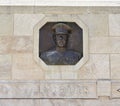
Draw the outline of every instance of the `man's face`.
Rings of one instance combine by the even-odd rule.
[[[67,42],[67,36],[69,35],[65,34],[57,34],[56,37],[56,43],[58,47],[62,47],[61,48],[66,46]]]

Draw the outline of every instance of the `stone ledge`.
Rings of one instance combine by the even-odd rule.
[[[96,0],[92,1],[93,0],[88,1],[74,0],[76,1],[72,0],[58,0],[60,1],[52,0],[42,0],[44,1],[36,0],[1,0],[0,3],[0,5],[4,5],[15,6],[120,6],[120,1],[115,0],[113,1],[107,1],[109,0],[105,1],[100,0],[102,1],[94,1]]]
[[[120,98],[120,81],[114,80],[113,81],[109,80],[72,80],[44,80],[38,81],[40,80],[32,81],[21,81],[17,80],[15,81],[1,80],[0,83],[0,99],[4,98],[8,99],[6,98],[25,99],[32,99],[36,98],[43,99],[64,99],[98,99],[98,97],[109,97],[112,99],[116,98]]]
[[[45,81],[40,83],[40,97],[43,98],[97,98],[96,81],[85,81],[87,80],[81,81],[77,80],[76,82],[76,80],[72,81],[73,80],[68,80],[66,81],[49,81],[45,82]]]
[[[75,81],[69,80],[60,80],[52,81],[54,80],[34,81],[10,81],[4,80],[6,81],[0,81],[0,98],[32,98],[97,98],[96,87],[96,81],[90,80],[92,81],[81,80],[83,81],[77,80],[73,80]]]
[[[119,14],[120,12],[120,6],[0,6],[0,14],[34,14],[32,13],[37,14],[60,14],[62,15],[67,13],[68,14]],[[101,19],[100,16],[99,18]]]

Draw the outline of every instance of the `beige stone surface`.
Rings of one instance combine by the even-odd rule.
[[[111,63],[111,78],[114,79],[120,79],[120,54],[112,54],[110,55],[111,59],[110,57]]]
[[[110,36],[120,36],[120,14],[110,14],[109,17],[109,26]]]
[[[110,44],[109,45],[110,49],[110,53],[120,53],[120,37],[110,37]]]
[[[108,28],[109,30],[108,26],[109,28],[108,23],[108,15],[106,14],[87,14],[85,15],[79,15],[79,17],[82,21],[83,20],[84,23],[88,26],[89,30],[89,35],[92,36],[108,36],[109,31]]]
[[[13,35],[13,15],[11,14],[0,14],[0,21],[1,19],[0,24],[0,36],[9,35]]]
[[[10,6],[0,6],[0,14],[8,14],[12,11],[10,11]]]
[[[71,71],[65,70],[61,71],[57,70],[52,71],[48,70],[49,71],[45,71],[45,79],[77,79],[78,76],[76,75],[78,74],[77,71],[73,71],[75,70]]]
[[[33,59],[33,55],[30,53],[23,53],[19,54],[14,54],[13,57],[13,62],[12,73],[12,77],[13,79],[17,79],[22,80],[22,79],[31,80],[31,79],[33,80],[40,79],[44,79],[44,71],[37,65]]]
[[[8,1],[10,0],[3,1],[5,0],[1,0],[0,3],[0,5],[4,5],[15,6],[25,6],[23,5],[30,6],[67,6],[65,7],[72,6],[76,7],[79,6],[119,6],[119,1],[116,0],[111,2],[112,1],[105,1],[107,2],[99,1],[85,1],[85,2],[80,0],[76,0],[76,1],[69,0],[69,3],[68,0],[64,0],[63,2],[63,0],[58,2],[59,1],[53,0],[50,1],[48,0],[41,1],[37,0],[18,0],[16,1],[12,0]]]
[[[33,29],[36,24],[42,19],[43,19],[44,15],[42,14],[15,14],[14,17],[14,35],[17,36],[28,36],[33,35]]]
[[[112,99],[108,105],[109,106],[119,106],[120,104],[120,100],[118,99],[113,99],[113,101]]]
[[[40,97],[39,94],[39,83],[33,82],[19,82],[21,81],[17,82],[13,81],[14,82],[10,81],[2,81],[4,82],[0,82],[0,98],[39,98]]]
[[[119,9],[120,7],[116,6],[116,7],[111,6],[107,7],[101,7],[97,6],[91,7],[86,6],[82,7],[75,7],[71,6],[67,7],[62,7],[62,8],[59,6],[46,6],[48,7],[40,6],[35,6],[37,7],[31,6],[25,6],[27,7],[23,6],[0,6],[0,13],[33,13],[42,14],[40,13],[49,14],[67,14],[65,13],[70,14],[112,14],[112,15],[116,14],[120,14],[120,9]]]
[[[32,6],[11,6],[10,9],[10,13],[17,14],[29,14],[27,13],[32,14],[34,11],[34,7]]]
[[[120,98],[120,81],[118,80],[113,80],[112,83],[112,88],[111,86],[112,90],[112,95],[111,93],[112,98],[116,99],[114,98]]]
[[[50,70],[52,71],[47,70],[49,71],[45,70],[45,79],[62,79],[62,75],[61,71],[57,70]]]
[[[35,4],[33,5],[38,6],[67,6],[65,7],[69,6],[67,7],[71,6],[75,6],[73,7],[80,6],[119,6],[119,1],[116,0],[111,2],[112,1],[104,1],[106,2],[100,1],[88,1],[74,0],[76,1],[69,0],[69,3],[68,0],[63,0],[59,1],[53,0],[49,1],[49,0],[40,1],[38,0],[34,0],[35,2]],[[17,1],[16,4],[18,4]]]
[[[40,100],[40,105],[45,106],[64,106],[62,105],[67,106],[120,106],[120,100],[118,99],[109,100],[109,98],[107,97],[102,97],[102,98],[95,100],[97,99],[82,100],[84,99],[47,99],[43,100],[45,99]]]
[[[12,65],[12,56],[10,55],[0,55],[0,79],[11,79],[11,75]]]
[[[98,80],[97,83],[97,95],[100,96],[105,97],[106,96],[111,97],[111,81],[109,80]]]
[[[37,13],[38,15],[38,13],[53,14],[67,14],[65,13],[70,14],[119,14],[120,12],[120,7],[119,6],[113,7],[114,6],[105,7],[101,6],[103,7],[98,6],[86,7],[88,6],[84,7],[86,6],[82,7],[71,7],[73,6],[65,7],[65,6],[61,8],[60,6],[49,6],[45,7],[41,6],[40,8],[40,6],[36,6],[34,10],[36,14]]]
[[[64,71],[61,71],[61,79],[73,79],[73,80],[78,78],[78,71],[73,70],[71,71],[65,70],[67,71],[62,70]]]
[[[66,80],[60,80],[52,81],[48,80],[46,81],[41,81],[40,84],[40,98],[97,98],[96,82],[97,81],[83,81],[75,80],[77,81],[68,80],[64,81]]]
[[[109,79],[110,77],[109,61],[109,55],[107,54],[90,54],[90,57],[88,62],[79,70],[78,75],[78,79]]]
[[[69,14],[65,15],[67,14],[60,14],[62,15],[58,15],[58,21],[62,21],[60,20],[64,21],[71,22],[72,18],[72,15],[67,15]]]
[[[107,97],[101,97],[97,100],[86,100],[84,101],[84,105],[82,106],[119,106],[120,104],[120,100],[112,100]]]
[[[90,37],[89,39],[90,43],[89,41],[90,47],[90,53],[120,53],[120,37]]]
[[[42,6],[35,6],[34,9],[34,13],[40,14],[38,13],[51,14],[67,14],[65,13],[70,14],[119,14],[120,12],[120,7],[119,6],[113,7],[114,6],[105,7],[101,6],[103,7],[99,6],[94,6],[90,7],[86,6],[81,7],[79,6],[80,7],[75,7],[71,6],[67,7],[63,6],[62,8],[59,6],[46,6],[48,7]]]
[[[10,0],[0,0],[0,4],[5,5],[10,5]]]
[[[48,6],[46,7],[42,6],[44,7],[37,6],[34,8],[34,12],[38,14],[39,13],[52,14],[67,14],[65,13],[70,14],[79,14],[77,13],[82,14],[87,14],[88,8],[89,7],[62,7],[62,8],[59,6]]]
[[[79,99],[80,100],[76,99],[42,99],[44,100],[40,100],[40,105],[43,106],[84,106],[84,101]]]
[[[90,48],[89,51],[90,49],[90,53],[110,53],[110,47],[109,43],[110,45],[109,41],[109,37],[91,37],[89,38],[89,42],[90,46],[89,44]]]
[[[34,0],[20,0],[14,1],[16,0],[10,0],[10,5],[17,6],[29,6],[34,5]]]
[[[11,52],[12,41],[12,37],[6,36],[0,36],[0,54],[7,54]]]
[[[48,7],[40,6],[34,6],[36,7],[32,6],[25,6],[27,7],[23,6],[0,6],[1,10],[0,8],[0,13],[34,13],[32,12],[39,14],[43,13],[46,14],[67,14],[65,13],[70,14],[112,14],[112,15],[116,14],[120,14],[120,8],[119,6],[113,7],[114,6],[104,7],[94,6],[90,7],[86,6],[82,7],[75,7],[71,6],[67,7],[62,7],[62,8],[59,6],[46,6]],[[25,11],[22,11],[23,10]]]
[[[0,106],[62,106],[120,106],[120,59],[120,7],[60,7],[50,6],[46,7],[22,6],[11,6],[13,7],[5,6],[0,6],[0,68],[0,99]],[[47,72],[34,60],[33,53],[33,29],[35,25],[39,23],[43,25],[44,14],[49,17],[52,16],[55,18],[48,18],[52,21],[72,21],[76,16],[79,23],[79,19],[88,26],[89,30],[89,55],[89,59],[80,69],[76,70],[72,69],[69,72],[67,67],[61,68],[60,66],[59,68],[53,67],[53,71],[48,68]],[[2,0],[5,4],[9,3],[9,0]],[[18,0],[19,5],[22,1],[28,3],[23,0]],[[45,99],[47,98],[57,98],[55,99]],[[30,82],[26,82],[26,80],[31,80]],[[10,79],[16,80],[11,82]],[[44,79],[44,81],[38,81]],[[32,80],[38,80],[37,82]],[[8,97],[10,99],[4,99]],[[88,81],[86,84],[86,80]],[[93,83],[90,82],[93,81]]]
[[[12,42],[13,40],[11,50],[13,53],[23,53],[26,52],[24,53],[31,52],[32,52],[33,48],[33,38],[28,36],[16,36],[18,37],[14,36]]]
[[[91,14],[89,13],[94,14],[119,14],[120,12],[120,7],[118,6],[113,7],[115,6],[91,6],[93,7],[89,7],[88,13]]]
[[[39,101],[38,100],[30,99],[1,99],[0,102],[0,106],[40,106],[39,103]]]

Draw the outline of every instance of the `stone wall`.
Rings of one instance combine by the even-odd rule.
[[[92,106],[119,106],[120,104],[120,69],[120,7],[38,7],[32,7],[11,6],[9,7],[5,6],[1,6],[0,9],[0,99],[0,106],[24,106],[22,105],[31,106]],[[37,23],[41,21],[45,16],[51,16],[51,15],[60,18],[64,18],[68,19],[74,15],[79,18],[88,26],[89,32],[89,46],[88,44],[89,52],[89,60],[78,70],[74,70],[70,71],[64,70],[47,71],[42,69],[36,62],[33,57],[34,44],[33,35],[33,29]],[[66,93],[65,89],[69,88],[71,85],[71,92]],[[48,94],[41,94],[42,90]],[[64,85],[61,89],[60,85]],[[53,81],[55,84],[51,85]],[[51,83],[50,85],[45,83]],[[80,91],[80,95],[78,92],[76,91]],[[61,95],[65,93],[65,95]],[[77,87],[80,86],[80,88]]]

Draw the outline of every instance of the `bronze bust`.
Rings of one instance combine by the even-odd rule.
[[[74,65],[82,58],[82,54],[78,52],[77,52],[74,50],[69,50],[67,49],[67,45],[69,38],[69,37],[72,32],[72,28],[66,24],[62,23],[58,23],[56,24],[52,27],[53,35],[53,39],[56,45],[57,46],[53,49],[51,49],[47,51],[41,53],[40,56],[41,58],[46,64],[51,65]]]

